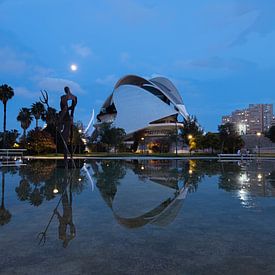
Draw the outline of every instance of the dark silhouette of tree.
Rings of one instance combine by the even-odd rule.
[[[143,142],[141,140],[142,137],[143,139],[145,135],[145,131],[143,130],[141,130],[136,132],[133,135],[134,145],[133,143],[132,149],[135,153],[136,152],[139,144],[142,142],[142,143],[143,143],[142,146],[144,146],[144,140]]]
[[[36,121],[36,129],[38,129],[38,123],[39,119],[41,119],[43,115],[44,117],[45,111],[44,105],[40,102],[36,102],[32,104],[31,108],[31,112],[34,117]]]
[[[99,169],[98,164],[94,163],[93,168],[94,172],[94,176],[93,176],[96,180],[96,186],[98,187],[103,198],[110,207],[117,191],[117,186],[122,178],[124,178],[126,171],[122,161],[102,161],[100,167],[101,165],[101,169]]]
[[[31,205],[35,206],[39,207],[38,206],[42,204],[44,196],[43,197],[43,192],[41,192],[40,187],[39,189],[36,185],[35,188],[31,193],[29,197]]]
[[[55,152],[56,148],[56,146],[52,137],[49,133],[45,131],[40,131],[32,130],[28,132],[27,141],[28,144],[27,147],[29,151],[37,154],[44,153],[51,153]]]
[[[202,135],[203,133],[203,131],[199,125],[196,117],[194,116],[188,116],[183,122],[183,128],[181,129],[181,133],[183,140],[186,144],[189,144],[189,137],[191,134],[193,138],[195,138]]]
[[[12,148],[16,142],[17,139],[19,135],[18,131],[14,129],[15,130],[6,131],[5,140],[6,138],[6,143],[5,147],[8,148]],[[2,132],[0,132],[0,147],[4,148],[4,133]]]
[[[30,183],[25,179],[21,179],[19,186],[15,188],[15,190],[17,194],[18,199],[22,201],[25,201],[29,199],[30,194],[31,190]]]
[[[215,149],[216,150],[220,149],[221,145],[221,142],[219,133],[217,133],[207,132],[203,137],[202,145],[203,149],[207,149],[210,148],[211,150],[212,155]]]
[[[30,126],[33,119],[31,112],[31,110],[27,108],[22,108],[19,112],[18,116],[17,117],[17,121],[19,121],[23,130],[23,142],[25,145],[26,137],[26,131]]]
[[[12,215],[11,214],[5,207],[5,201],[4,203],[5,193],[5,175],[6,171],[2,168],[2,194],[1,199],[0,216],[0,225],[4,225],[8,223],[10,220]]]
[[[4,146],[6,146],[6,141],[5,137],[6,133],[6,114],[7,104],[8,100],[9,100],[14,96],[14,92],[13,88],[7,85],[8,84],[4,84],[0,86],[0,100],[2,101],[4,108],[4,119],[3,123],[4,139]]]
[[[111,150],[110,149],[110,147],[114,147],[116,152],[117,149],[122,143],[126,134],[124,130],[125,129],[120,128],[112,127],[112,125],[108,123],[103,123],[99,132],[100,142],[107,145],[107,151]]]
[[[225,123],[227,124],[221,125],[218,127],[220,139],[221,141],[221,150],[222,152],[231,153],[235,153],[235,152],[243,147],[244,143],[240,136],[237,132],[235,127],[234,124],[230,123]]]
[[[275,142],[275,126],[271,126],[266,136],[273,142]]]

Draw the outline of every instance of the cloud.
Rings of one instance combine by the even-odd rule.
[[[16,96],[21,96],[21,97],[34,99],[35,97],[39,98],[40,94],[40,92],[35,92],[25,87],[17,86],[19,87],[15,87],[14,90]]]
[[[116,21],[121,21],[124,23],[133,25],[138,24],[147,24],[149,20],[151,21],[155,15],[154,10],[155,4],[154,6],[154,1],[150,1],[151,3],[145,0],[143,4],[141,1],[117,0],[108,0],[106,4],[106,8],[104,9],[104,13],[97,14],[97,19],[98,19],[105,23],[108,20],[114,20],[114,14]]]
[[[178,61],[176,62],[176,66],[186,69],[190,69],[194,68],[201,69],[212,69],[216,70],[221,69],[232,71],[243,69],[253,66],[253,67],[257,66],[256,63],[251,62],[247,60],[237,58],[233,58],[227,59],[216,56],[215,56],[203,59],[197,59],[189,61]]]
[[[98,78],[96,79],[96,83],[102,85],[106,85],[110,86],[110,85],[114,86],[118,79],[114,74],[109,74],[111,75],[108,75],[102,78]]]
[[[28,66],[25,60],[24,60],[14,51],[11,48],[7,47],[4,47],[0,48],[0,61],[1,59],[0,66],[0,73],[17,74],[21,74],[27,71],[28,70]]]
[[[257,17],[255,19],[245,30],[241,32],[237,38],[232,42],[231,46],[232,46],[245,43],[247,41],[248,37],[251,33],[257,33],[263,35],[265,35],[274,31],[275,29],[274,14],[275,6],[275,2],[273,1],[245,1],[246,5],[245,4],[246,9],[243,13],[244,15],[246,14],[257,13]],[[244,4],[240,4],[240,7],[243,7]]]
[[[89,56],[93,55],[92,50],[88,47],[82,44],[75,44],[73,45],[72,46],[72,47],[75,52],[75,53],[84,58]]]
[[[120,59],[121,63],[128,63],[128,62],[130,58],[130,54],[127,52],[121,52],[120,55]]]
[[[44,89],[48,91],[52,91],[54,92],[58,91],[63,92],[65,86],[66,86],[70,87],[71,91],[76,94],[83,94],[84,92],[79,84],[73,81],[67,79],[48,77],[43,77],[45,78],[41,78],[38,83],[38,87],[41,89]]]

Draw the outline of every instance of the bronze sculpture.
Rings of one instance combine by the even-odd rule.
[[[66,86],[64,89],[66,95],[62,95],[60,99],[60,106],[61,110],[59,113],[59,129],[61,133],[63,139],[64,145],[64,158],[65,162],[67,161],[68,149],[68,143],[72,144],[73,133],[74,115],[74,111],[77,104],[77,97],[71,93],[70,89]],[[72,157],[72,150],[71,152],[71,159]]]

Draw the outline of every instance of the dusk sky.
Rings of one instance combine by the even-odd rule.
[[[59,99],[66,84],[79,98],[75,117],[87,125],[93,108],[97,112],[105,99],[111,92],[116,81],[126,74],[135,74],[148,78],[159,75],[167,77],[172,80],[180,92],[189,114],[196,115],[199,122],[206,131],[217,131],[217,126],[221,121],[221,116],[229,113],[235,109],[245,107],[250,103],[275,103],[275,21],[274,16],[275,0],[195,0],[191,1],[177,0],[73,0],[0,0],[0,84],[6,83],[14,88],[15,96],[8,102],[7,117],[7,129],[20,128],[16,118],[20,108],[27,107],[39,99],[41,89],[47,89],[50,99],[50,104],[59,110]],[[0,104],[0,122],[2,132],[3,105]],[[70,64],[77,64],[78,70],[74,72],[70,70]]]

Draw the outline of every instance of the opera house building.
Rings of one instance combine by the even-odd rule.
[[[97,128],[103,123],[111,123],[116,127],[124,129],[126,133],[128,142],[132,142],[136,132],[143,136],[141,138],[144,142],[144,147],[139,146],[139,150],[152,150],[148,146],[151,142],[151,147],[160,140],[167,137],[172,132],[178,131],[183,125],[181,121],[188,116],[185,106],[179,92],[172,82],[166,78],[162,77],[156,77],[148,80],[138,76],[132,75],[127,75],[119,80],[116,84],[113,91],[108,97],[101,108],[94,126]]]

